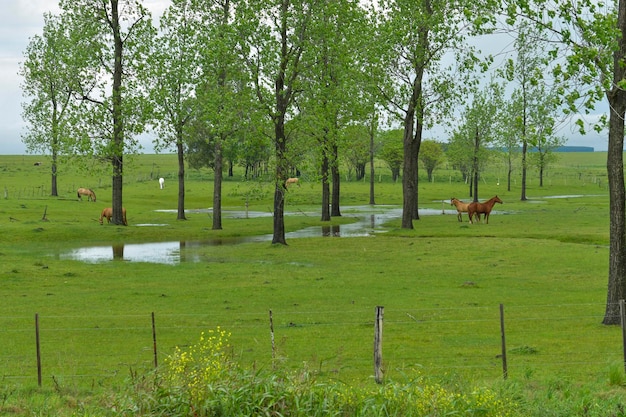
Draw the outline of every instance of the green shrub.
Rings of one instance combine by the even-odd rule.
[[[185,348],[176,347],[173,354],[169,356],[154,391],[136,396],[136,405],[123,407],[136,415],[140,409],[149,415],[188,416],[345,416],[436,416],[453,415],[476,416],[513,416],[516,405],[488,388],[477,388],[464,393],[454,392],[437,383],[432,383],[421,377],[404,384],[391,383],[363,386],[333,382],[317,383],[314,373],[306,367],[290,372],[280,369],[249,371],[241,369],[228,354],[230,334],[219,327],[201,335],[198,342]]]

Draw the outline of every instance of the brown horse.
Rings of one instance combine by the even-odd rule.
[[[112,213],[112,208],[108,207],[108,208],[103,209],[101,215],[99,219],[100,224],[103,224],[103,219],[105,218],[107,219],[107,223],[111,223]],[[127,225],[126,209],[122,207],[123,223],[125,225]]]
[[[480,222],[480,214],[484,214],[485,223],[488,224],[488,219],[491,211],[496,202],[502,204],[502,200],[496,195],[487,201],[483,203],[473,202],[469,204],[468,209],[468,214],[470,223],[474,223],[471,220],[475,214]]]
[[[468,207],[470,203],[466,203],[456,198],[452,198],[450,202],[450,204],[455,206],[457,210],[457,217],[459,222],[462,222],[462,213],[467,212],[468,212]]]
[[[82,196],[84,195],[88,197],[88,201],[91,201],[96,202],[96,197],[95,193],[92,189],[86,188],[78,188],[77,193],[77,195],[78,199],[82,201]]]

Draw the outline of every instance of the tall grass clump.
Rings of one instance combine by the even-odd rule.
[[[455,392],[437,383],[432,383],[421,377],[404,384],[392,383],[364,386],[332,382],[318,383],[313,372],[305,364],[301,369],[286,371],[280,369],[264,370],[247,370],[237,365],[231,354],[232,349],[228,341],[230,334],[220,328],[202,334],[198,342],[184,348],[176,347],[155,379],[156,384],[131,400],[127,399],[124,407],[113,407],[125,415],[212,416],[432,416],[456,415],[475,416],[515,416],[515,404],[494,391],[484,388],[472,389],[467,392]]]

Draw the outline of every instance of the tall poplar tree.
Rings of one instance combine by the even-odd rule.
[[[81,144],[80,151],[108,159],[111,163],[113,224],[124,225],[122,213],[123,161],[125,153],[136,148],[137,143],[134,136],[144,131],[146,120],[146,92],[139,76],[143,69],[154,34],[149,13],[140,0],[61,0],[60,6],[70,30],[80,35],[81,40],[72,50],[74,63],[80,68],[81,73],[76,94],[83,101],[85,109],[82,120],[82,128],[89,130],[90,141]]]
[[[388,81],[380,90],[388,103],[387,107],[403,124],[404,133],[403,200],[402,228],[413,229],[413,219],[419,219],[418,208],[418,156],[424,128],[433,124],[432,115],[437,104],[446,103],[438,107],[439,118],[446,114],[448,110],[455,107],[451,104],[464,96],[464,87],[472,85],[467,76],[478,61],[465,41],[469,35],[480,33],[492,23],[494,10],[499,2],[488,0],[469,0],[465,1],[449,0],[379,0],[381,22],[379,27],[380,53],[387,65]],[[455,68],[443,68],[442,59],[447,52],[455,55]]]
[[[212,229],[222,229],[221,197],[225,152],[249,126],[255,112],[252,102],[250,87],[244,69],[244,62],[238,54],[237,11],[240,5],[241,0],[195,0],[200,14],[197,31],[201,36],[200,60],[202,70],[201,75],[202,81],[196,93],[199,101],[200,111],[198,117],[202,122],[208,134],[213,153],[212,165],[214,170]],[[202,31],[201,24],[207,29]]]
[[[316,142],[319,153],[322,190],[321,221],[328,221],[333,216],[340,216],[340,188],[339,159],[341,131],[350,123],[354,122],[360,117],[365,78],[362,69],[358,62],[363,59],[363,39],[368,27],[366,23],[364,10],[354,0],[325,0],[319,2],[318,12],[314,14],[311,24],[309,45],[310,51],[304,64],[303,79],[304,87],[302,97],[298,102],[305,124],[303,128]]]
[[[483,89],[475,92],[473,96],[473,102],[466,108],[461,117],[462,123],[453,135],[450,147],[454,150],[464,149],[466,158],[471,154],[471,159],[465,159],[466,163],[470,168],[469,173],[470,195],[473,196],[473,201],[478,201],[480,172],[490,154],[488,147],[497,140],[498,125],[501,118],[499,112],[503,105],[503,87],[496,83],[492,82]]]
[[[31,39],[24,54],[25,60],[19,72],[23,78],[22,89],[24,95],[29,101],[23,103],[23,117],[29,128],[22,138],[29,152],[51,153],[51,196],[58,196],[57,178],[59,155],[71,153],[71,132],[69,120],[76,103],[73,99],[73,84],[78,74],[68,61],[68,56],[72,47],[68,34],[60,17],[45,13],[43,33],[35,36]]]
[[[146,80],[149,86],[153,112],[152,122],[159,135],[155,142],[155,148],[174,146],[177,152],[178,166],[178,191],[177,220],[185,220],[185,130],[198,107],[195,93],[200,81],[198,70],[200,63],[199,52],[200,46],[197,37],[196,11],[191,0],[173,0],[171,5],[165,11],[160,20],[159,34],[149,57]]]
[[[239,12],[240,36],[243,56],[247,62],[247,67],[251,75],[258,102],[273,125],[273,137],[275,172],[274,177],[273,232],[272,244],[286,244],[284,220],[286,185],[290,164],[288,157],[288,138],[285,127],[287,121],[295,116],[294,101],[300,90],[303,54],[307,51],[311,17],[317,2],[313,0],[296,1],[288,0],[274,0],[262,2],[250,0],[238,8]]]
[[[519,109],[519,113],[513,114],[513,125],[516,129],[521,143],[521,161],[522,165],[521,192],[520,201],[527,200],[526,192],[529,146],[533,146],[533,137],[532,132],[537,128],[541,128],[536,124],[539,120],[534,120],[531,116],[536,108],[545,104],[546,98],[544,94],[545,84],[544,75],[547,71],[550,60],[546,48],[546,42],[541,38],[542,28],[533,27],[526,22],[521,22],[518,31],[518,36],[515,42],[515,48],[517,55],[515,60],[509,60],[506,65],[507,79],[517,81],[517,87],[512,98],[518,102],[514,108]]]
[[[551,45],[556,45],[554,36],[567,53],[563,64],[556,68],[554,75],[565,80],[577,79],[580,83],[576,88],[563,91],[571,113],[577,112],[580,104],[589,111],[593,109],[597,102],[604,98],[609,107],[607,167],[610,203],[610,236],[608,285],[604,324],[620,324],[619,300],[626,298],[626,195],[623,157],[626,108],[626,0],[604,3],[588,0],[577,1],[559,0],[553,2],[517,0],[511,0],[508,6],[509,20],[511,24],[521,18],[529,19],[533,23],[546,29],[553,37]],[[584,123],[580,122],[581,130]]]

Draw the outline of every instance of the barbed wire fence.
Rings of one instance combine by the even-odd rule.
[[[475,378],[497,379],[509,376],[527,378],[554,376],[584,379],[601,377],[616,369],[623,370],[626,363],[626,334],[624,328],[624,308],[622,303],[622,327],[601,325],[603,305],[592,304],[460,306],[455,308],[400,309],[380,306],[332,311],[271,310],[255,313],[160,314],[154,313],[106,316],[36,314],[30,317],[0,317],[0,368],[2,381],[28,384],[65,383],[103,385],[114,383],[134,372],[150,372],[178,346],[183,348],[196,342],[202,332],[219,327],[231,333],[230,343],[236,357],[249,364],[259,366],[259,358],[265,358],[265,366],[279,362],[289,367],[306,366],[326,376],[358,375],[378,381],[417,373],[434,376],[461,374]]]

